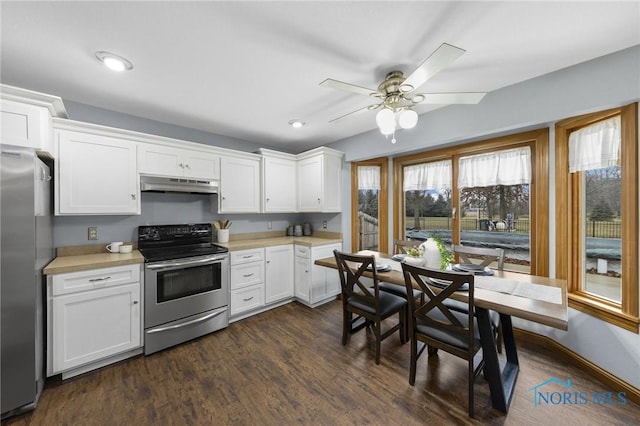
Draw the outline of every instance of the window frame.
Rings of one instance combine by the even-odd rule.
[[[393,168],[394,178],[393,184],[394,190],[393,206],[394,218],[393,233],[395,239],[400,239],[405,228],[403,186],[403,166],[426,162],[450,159],[452,163],[452,206],[459,212],[459,202],[460,192],[457,187],[458,171],[458,159],[463,156],[526,146],[530,146],[532,163],[531,170],[530,197],[529,201],[531,214],[530,221],[530,275],[549,276],[549,234],[548,230],[549,218],[549,128],[535,130],[443,148],[425,151],[418,153],[394,158]],[[454,244],[460,244],[460,215],[456,214],[453,220],[452,239]]]
[[[638,102],[624,106],[574,117],[557,122],[555,128],[555,164],[556,180],[555,184],[556,206],[556,277],[567,280],[569,307],[573,308],[638,334],[640,322],[639,313],[638,246],[638,187]],[[622,214],[621,235],[637,236],[622,239],[622,268],[621,293],[622,299],[620,304],[582,290],[582,280],[581,259],[583,248],[581,237],[581,218],[575,218],[574,212],[580,212],[583,199],[581,173],[569,174],[569,135],[573,131],[615,115],[620,115],[622,120],[621,133],[622,196],[621,205]]]
[[[352,163],[351,168],[351,240],[352,252],[358,252],[358,228],[357,224],[358,216],[358,173],[357,168],[360,166],[380,166],[380,188],[378,212],[379,229],[378,244],[381,252],[388,251],[389,245],[388,234],[388,212],[389,208],[388,197],[388,175],[389,161],[388,157],[380,157],[376,158]]]

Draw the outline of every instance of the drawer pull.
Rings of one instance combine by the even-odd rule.
[[[133,301],[134,306],[135,305],[139,303],[138,301]]]
[[[242,276],[246,278],[249,277],[250,277],[254,275],[253,273],[249,274],[246,274]]]
[[[109,276],[105,277],[92,279],[89,279],[89,282],[98,282],[107,280],[112,278]]]
[[[243,256],[243,259],[246,259],[254,257],[254,255],[247,255]]]
[[[246,302],[251,300],[255,297],[251,296],[253,297],[245,298],[244,297],[243,301]]]

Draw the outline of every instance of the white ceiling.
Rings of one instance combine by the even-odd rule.
[[[327,77],[375,89],[388,71],[398,69],[408,75],[443,42],[466,49],[466,53],[420,88],[421,92],[491,91],[588,60],[640,44],[640,3],[636,1],[539,2],[369,1],[193,2],[17,2],[1,1],[1,82],[55,95],[68,100],[168,123],[252,141],[295,152],[336,141],[375,128],[375,113],[366,111],[331,124],[327,121],[372,103],[368,97],[318,86]],[[93,54],[100,50],[112,51],[133,61],[133,71],[117,74],[102,67]],[[308,124],[297,131],[287,123],[297,117]],[[420,106],[416,109],[419,114],[440,106]]]

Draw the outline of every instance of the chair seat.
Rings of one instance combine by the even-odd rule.
[[[407,302],[405,298],[400,297],[390,293],[380,292],[379,297],[381,311],[380,313],[382,317],[385,317],[396,312],[404,306],[406,306]],[[375,305],[367,300],[354,297],[349,297],[347,300],[347,304],[375,316],[376,311]]]
[[[406,287],[390,283],[382,282],[379,285],[379,290],[396,295],[402,297],[406,299],[407,297],[407,291]],[[418,299],[422,296],[422,292],[417,289],[413,289],[413,295],[414,299]]]
[[[468,342],[466,336],[463,334],[458,334],[449,330],[437,327],[437,325],[426,323],[424,320],[416,319],[416,332],[427,336],[434,339],[465,350],[468,349]],[[440,310],[431,310],[428,315],[429,317],[434,319],[448,322],[449,320],[444,316]],[[473,342],[475,351],[479,350],[481,346],[479,331],[476,323],[474,326],[474,337]],[[468,315],[454,311],[450,311],[466,328],[468,325]]]
[[[468,306],[466,303],[451,299],[447,299],[442,303],[447,307],[452,310],[463,313],[467,313]],[[489,315],[491,323],[494,329],[497,328],[500,322],[500,317],[499,313],[495,311],[489,310]]]

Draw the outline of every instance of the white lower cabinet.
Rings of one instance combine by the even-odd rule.
[[[66,372],[82,366],[86,366],[134,349],[142,347],[141,334],[142,325],[141,320],[142,304],[140,278],[141,265],[137,264],[60,274],[48,277],[47,295],[48,305],[48,319],[47,335],[48,343],[47,376]]]
[[[246,250],[232,251],[230,255],[230,316],[236,316],[244,313],[264,306],[265,300],[265,286],[264,273],[265,269],[264,252],[263,248]]]
[[[294,293],[293,244],[286,245],[274,246],[265,248],[266,262],[265,302],[267,304],[293,297]]]
[[[314,265],[315,260],[320,258],[331,257],[334,249],[341,250],[343,245],[339,243],[310,247],[295,244],[295,297],[303,303],[313,306],[333,299],[341,292],[338,273],[334,270],[329,268]]]

